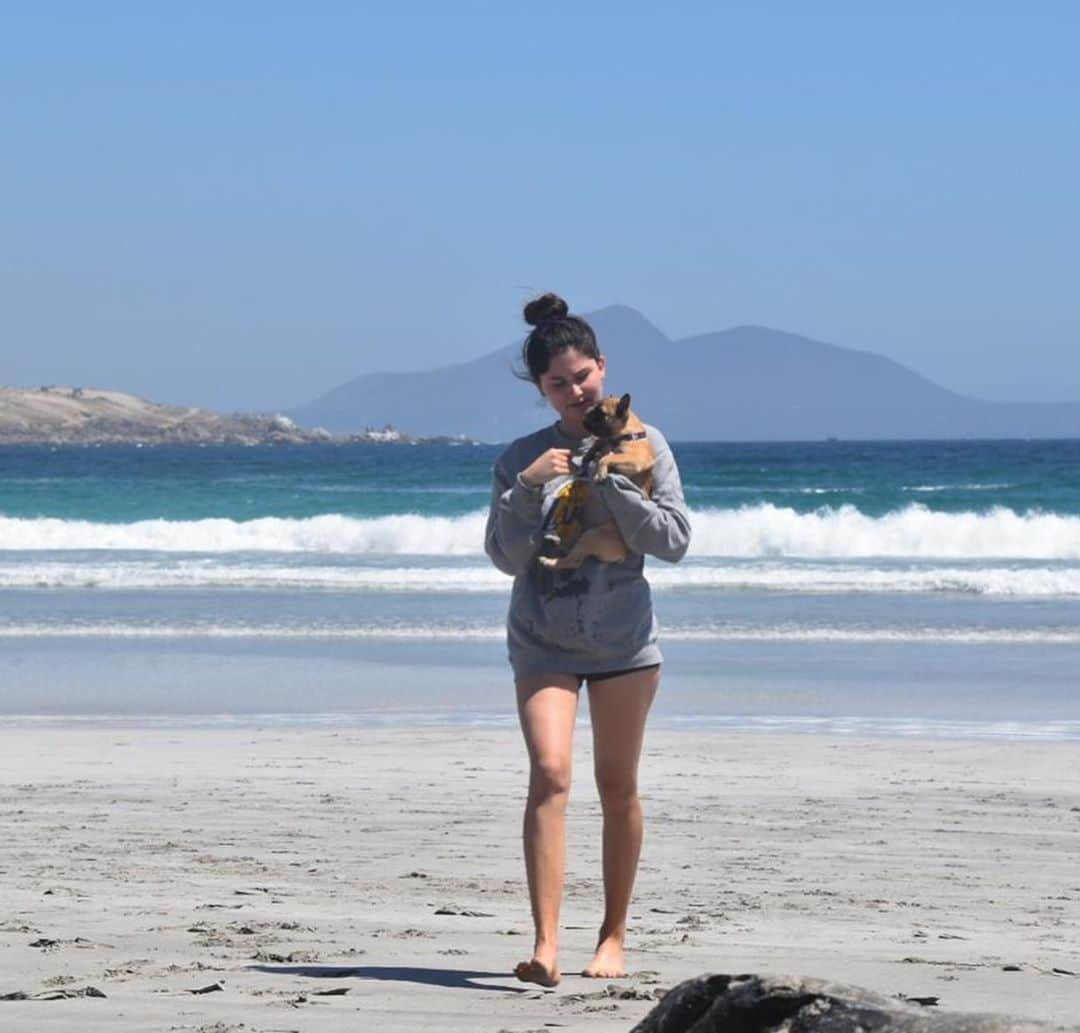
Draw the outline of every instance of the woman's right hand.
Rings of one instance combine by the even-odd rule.
[[[570,463],[571,450],[560,448],[551,448],[542,454],[521,472],[520,476],[526,485],[532,487],[539,487],[558,477],[570,475],[572,471]]]

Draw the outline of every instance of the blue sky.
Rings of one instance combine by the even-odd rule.
[[[215,3],[42,3],[0,8],[0,191],[1,384],[73,383],[129,389],[159,400],[235,408],[275,408],[302,402],[354,375],[380,369],[416,369],[470,359],[516,339],[522,302],[534,292],[555,288],[580,312],[615,302],[633,305],[673,338],[753,322],[889,355],[957,391],[1002,400],[1080,400],[1080,62],[1080,8],[1070,3],[670,3]]]

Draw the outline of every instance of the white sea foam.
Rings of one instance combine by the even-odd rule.
[[[823,716],[664,712],[650,714],[650,727],[660,729],[772,734],[801,734],[842,737],[848,739],[892,737],[944,739],[1007,740],[1043,742],[1080,741],[1080,720],[963,720],[922,717],[874,717],[858,715]],[[436,727],[517,728],[517,714],[497,711],[398,707],[381,707],[339,712],[260,712],[192,714],[180,713],[158,714],[105,713],[85,714],[0,714],[0,727],[29,729],[79,727],[114,729],[273,728]],[[585,726],[588,717],[582,712],[577,721]]]
[[[364,519],[332,514],[297,519],[269,517],[243,521],[220,518],[189,521],[149,520],[123,524],[64,520],[53,518],[22,519],[0,517],[0,549],[20,551],[103,550],[204,553],[254,552],[419,555],[473,555],[481,552],[486,514],[476,512],[457,517],[443,517],[406,514]]]
[[[669,628],[662,633],[665,640],[688,641],[751,641],[774,642],[897,644],[1012,645],[1080,645],[1080,628],[977,628],[928,626],[918,627],[874,627],[782,625],[772,626],[701,625]]]
[[[165,562],[128,557],[103,562],[94,560],[0,563],[0,588],[41,588],[119,590],[185,589],[237,589],[287,591],[309,590],[414,593],[508,593],[512,581],[491,566],[440,566],[400,567],[264,564],[180,558]]]
[[[439,565],[428,563],[419,566],[369,565],[351,558],[338,564],[318,563],[249,562],[235,556],[200,558],[118,554],[111,559],[88,556],[0,561],[0,589],[61,589],[130,590],[179,589],[291,591],[506,594],[512,581],[488,564],[472,558],[452,558]],[[697,559],[675,566],[650,561],[647,574],[655,592],[747,591],[816,594],[958,594],[993,597],[1080,598],[1080,565],[1012,564],[976,562],[966,565],[927,562],[894,564],[792,560],[713,562]]]
[[[1000,483],[964,483],[902,486],[900,490],[904,492],[925,493],[931,493],[953,491],[971,491],[1000,490],[1014,487],[1012,483],[1004,482]]]
[[[360,625],[288,624],[137,623],[89,621],[68,623],[0,623],[0,639],[243,640],[312,641],[504,641],[504,626],[461,623],[433,624],[395,623]],[[802,643],[1080,646],[1080,629],[1055,627],[1021,629],[1015,628],[810,626],[794,624],[768,625],[702,624],[666,627],[662,632],[664,641],[705,642],[779,642]]]
[[[745,732],[812,734],[844,737],[854,739],[865,737],[899,737],[948,739],[1013,740],[1047,742],[1080,740],[1080,721],[1069,720],[1021,721],[970,721],[916,717],[895,717],[774,715],[766,717],[752,715],[692,714],[661,717],[655,723],[675,728],[708,729]]]
[[[825,507],[808,514],[766,503],[734,509],[704,511],[694,515],[694,556],[845,558],[870,557],[979,559],[1080,559],[1080,517],[1032,512],[1020,514],[999,506],[984,512],[945,513],[914,504],[878,517],[867,516],[853,506]]]
[[[771,561],[724,565],[689,564],[676,568],[652,566],[649,577],[654,589],[683,591],[712,589],[731,591],[767,591],[824,594],[875,593],[890,594],[917,594],[936,593],[1012,597],[1065,598],[1080,596],[1080,566],[1063,566],[1004,564],[940,565],[930,562],[892,566],[829,561]]]
[[[694,534],[690,556],[744,558],[796,557],[822,559],[892,558],[1080,560],[1080,516],[1036,512],[1018,513],[1002,506],[982,512],[945,513],[917,504],[877,517],[866,515],[853,506],[823,507],[808,513],[766,503],[736,508],[696,510],[692,515]],[[211,519],[188,521],[150,520],[124,524],[0,517],[0,549],[15,552],[93,550],[213,554],[256,552],[418,556],[481,556],[486,513],[479,511],[456,517],[397,515],[365,519],[332,514],[298,519],[268,517],[246,521]]]
[[[338,641],[379,640],[492,641],[505,639],[505,627],[496,626],[405,624],[341,626],[312,625],[234,624],[154,624],[122,623],[103,621],[88,621],[68,624],[54,623],[0,624],[0,639],[51,639],[210,640]]]

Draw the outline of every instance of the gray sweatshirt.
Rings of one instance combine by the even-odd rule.
[[[690,526],[678,470],[666,439],[653,427],[646,428],[656,459],[652,499],[647,498],[630,479],[616,473],[593,485],[585,513],[586,527],[614,519],[629,549],[625,562],[607,563],[588,557],[578,570],[552,571],[535,561],[543,540],[544,526],[555,497],[570,478],[558,478],[541,487],[527,487],[518,474],[549,448],[570,448],[580,456],[594,440],[578,441],[562,433],[557,423],[513,442],[495,462],[491,506],[485,534],[485,550],[497,568],[514,577],[507,624],[509,659],[516,676],[541,673],[595,674],[661,663],[649,586],[643,574],[644,554],[675,563],[686,553],[690,538]]]

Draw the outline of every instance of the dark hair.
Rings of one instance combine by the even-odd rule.
[[[547,293],[527,303],[524,309],[524,320],[534,328],[523,343],[522,355],[525,371],[517,374],[521,379],[527,379],[538,385],[541,375],[548,371],[552,357],[572,349],[577,351],[583,356],[597,361],[601,355],[594,332],[585,320],[577,316],[570,315],[567,303],[555,293]]]

